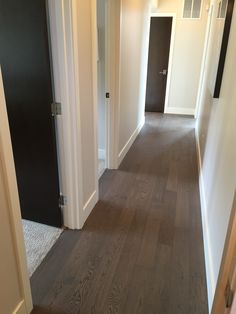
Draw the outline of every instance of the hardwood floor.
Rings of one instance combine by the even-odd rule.
[[[31,279],[33,297],[35,306],[34,314],[75,314],[105,314],[109,313],[132,314],[203,314],[208,313],[200,207],[194,131],[194,120],[186,117],[166,116],[159,114],[147,114],[146,124],[118,170],[105,172],[100,181],[100,200],[90,216],[82,231],[65,231]]]

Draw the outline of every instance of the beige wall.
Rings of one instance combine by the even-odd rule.
[[[177,17],[174,44],[173,60],[170,85],[169,99],[166,110],[170,113],[191,114],[195,114],[196,105],[201,66],[204,44],[207,16],[206,6],[209,4],[209,0],[203,0],[202,12],[201,19],[182,19],[183,7],[183,0],[159,0],[157,9],[152,9],[152,13],[176,13]]]
[[[146,82],[147,60],[149,21],[148,17],[149,11],[149,0],[121,0],[121,31],[120,64],[120,101],[119,124],[119,136],[118,145],[119,161],[121,161],[130,144],[137,134],[137,131],[144,121],[144,108],[145,100]]]
[[[217,1],[213,0],[214,8],[212,24],[210,35],[205,82],[201,102],[200,115],[198,119],[198,137],[202,167],[201,168],[201,178],[200,182],[204,232],[204,236],[206,263],[208,284],[209,306],[211,307],[217,281],[221,260],[229,219],[234,194],[236,186],[236,98],[236,74],[235,67],[236,45],[236,9],[234,12],[224,73],[221,94],[219,100],[214,100],[212,96],[214,83],[214,74],[217,68],[217,57],[219,54],[219,45],[222,33],[222,21],[216,21]]]

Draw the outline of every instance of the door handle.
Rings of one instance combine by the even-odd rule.
[[[163,71],[159,72],[159,74],[166,75],[167,75],[167,70],[165,68]]]

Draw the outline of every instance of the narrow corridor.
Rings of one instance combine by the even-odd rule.
[[[87,221],[82,231],[65,231],[31,279],[33,296],[35,307],[34,314],[52,313],[57,314],[91,313],[98,314],[114,313],[127,314],[139,313],[152,314],[207,314],[207,299],[201,219],[194,127],[194,120],[190,118],[147,113],[146,124],[118,170],[106,171],[100,181],[100,200]]]

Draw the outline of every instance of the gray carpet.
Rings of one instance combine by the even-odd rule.
[[[25,220],[22,220],[24,235],[26,249],[28,269],[29,276],[31,276],[43,260],[52,247],[59,237],[63,230],[56,228],[37,223]]]

